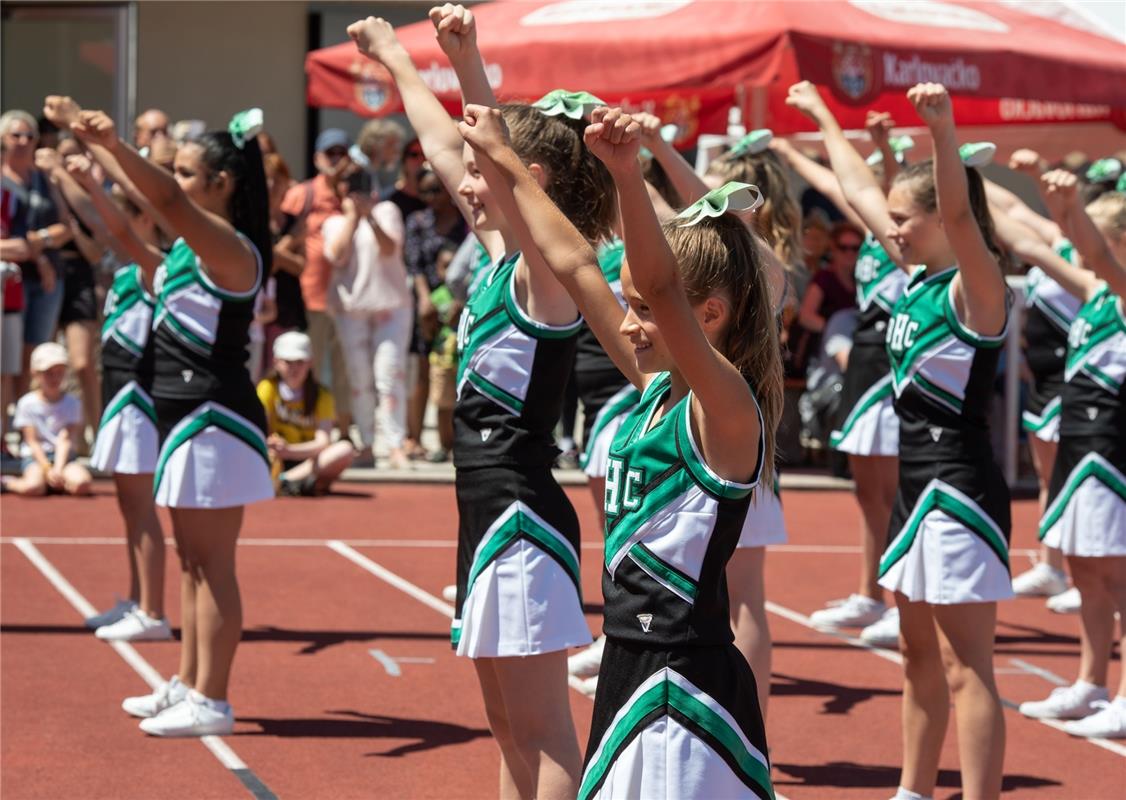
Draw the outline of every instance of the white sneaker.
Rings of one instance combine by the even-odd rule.
[[[211,735],[225,736],[232,733],[234,720],[233,711],[229,703],[207,698],[195,690],[189,690],[182,700],[154,717],[143,720],[140,724],[141,730],[151,735],[163,737],[189,737]]]
[[[835,629],[842,627],[866,627],[880,620],[887,607],[883,602],[857,594],[851,594],[847,599],[830,602],[826,608],[813,612],[810,616],[811,623],[816,627]]]
[[[89,617],[85,619],[85,625],[91,629],[96,629],[104,626],[113,624],[121,620],[124,616],[138,607],[136,603],[129,599],[116,598],[114,606],[108,610],[99,614]]]
[[[1078,613],[1081,605],[1081,599],[1079,591],[1075,586],[1049,598],[1046,604],[1048,609],[1056,613],[1064,614],[1071,613]]]
[[[1012,579],[1012,587],[1015,594],[1019,596],[1053,596],[1068,590],[1068,582],[1066,573],[1044,562],[1040,562],[1025,572]]]
[[[1054,689],[1046,700],[1020,703],[1019,712],[1026,716],[1039,719],[1054,719],[1077,720],[1093,714],[1092,703],[1108,701],[1108,692],[1106,688],[1078,680],[1074,685]]]
[[[605,636],[600,636],[589,646],[568,658],[568,670],[571,675],[581,678],[589,678],[598,674],[605,644]]]
[[[178,676],[173,675],[170,680],[164,683],[151,694],[126,698],[122,703],[122,707],[126,712],[135,717],[144,718],[154,717],[184,699],[189,691],[188,687],[179,680]]]
[[[451,603],[456,602],[457,596],[457,585],[449,585],[444,587],[441,593],[444,600]]]
[[[1071,735],[1088,738],[1098,738],[1115,739],[1126,738],[1126,697],[1118,696],[1112,702],[1102,701],[1096,701],[1091,705],[1096,712],[1080,720],[1069,722],[1064,725],[1064,730]]]
[[[109,641],[152,641],[167,640],[172,638],[172,633],[167,618],[155,619],[151,617],[139,608],[135,608],[117,622],[100,627],[94,632],[97,638]]]
[[[590,697],[594,697],[597,690],[598,676],[594,674],[594,676],[581,681],[580,691],[585,695]]]
[[[871,646],[889,649],[899,649],[899,613],[898,608],[892,607],[887,610],[878,621],[864,628],[859,635],[860,639]]]

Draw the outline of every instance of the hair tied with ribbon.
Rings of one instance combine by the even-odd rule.
[[[914,148],[916,144],[910,135],[889,136],[888,144],[897,162],[901,163],[904,161],[906,152]],[[881,164],[883,160],[883,153],[878,148],[866,160],[869,165]]]
[[[729,153],[734,156],[751,155],[757,155],[767,150],[773,138],[772,130],[763,128],[751,131],[736,141],[731,147]]]
[[[557,116],[561,115],[574,120],[588,118],[594,109],[605,104],[602,100],[587,92],[571,92],[561,89],[551,91],[532,105],[547,116]]]
[[[992,142],[974,142],[961,145],[958,151],[960,159],[966,167],[982,167],[991,163],[998,147]]]
[[[241,150],[245,148],[247,142],[261,132],[264,126],[264,116],[261,108],[251,108],[234,115],[229,123],[228,130],[236,147]]]
[[[1091,183],[1110,183],[1115,181],[1121,177],[1124,173],[1122,162],[1118,158],[1109,157],[1100,159],[1092,163],[1085,174],[1086,180]]]
[[[1126,193],[1126,171],[1120,176],[1117,182],[1115,189],[1118,192]]]
[[[743,212],[756,210],[763,202],[763,197],[756,185],[732,181],[710,192],[677,214],[676,219],[685,221],[678,227],[689,227],[697,224],[706,218],[715,218],[729,212]]]

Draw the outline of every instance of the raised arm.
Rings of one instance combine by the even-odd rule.
[[[167,219],[177,233],[185,239],[205,267],[210,278],[219,286],[230,291],[243,292],[253,288],[259,267],[251,247],[239,237],[229,221],[196,205],[180,188],[175,178],[164,169],[146,160],[130,146],[118,138],[113,121],[101,111],[83,111],[73,130],[84,141],[102,146],[112,154],[125,174],[159,213]]]
[[[458,78],[464,105],[472,104],[493,107],[498,105],[495,95],[488,81],[476,40],[476,21],[471,11],[459,4],[447,3],[430,9],[429,16],[436,29],[436,37],[440,46],[449,59]]]
[[[458,190],[467,171],[463,159],[464,142],[453,120],[420,76],[408,53],[399,41],[390,23],[381,18],[368,17],[349,26],[347,31],[360,53],[382,64],[389,71],[402,99],[405,112],[420,141],[424,154],[464,217],[492,258],[497,258],[503,254],[503,243],[494,232],[478,230],[474,225],[474,213],[467,200]],[[447,38],[455,35],[449,31]]]
[[[1006,287],[998,260],[988,247],[971,206],[966,168],[959,154],[955,125],[950,97],[945,87],[934,82],[915,85],[907,95],[930,130],[934,143],[934,174],[941,220],[958,265],[958,274],[954,286],[965,314],[965,322],[970,329],[985,335],[996,335],[1003,330],[1007,313],[1006,304]]]
[[[894,149],[891,144],[890,133],[894,126],[894,122],[889,113],[869,110],[866,115],[865,126],[873,142],[882,156],[883,172],[882,188],[886,194],[890,189],[892,183],[899,170],[899,163]]]
[[[513,227],[525,256],[536,251],[561,286],[568,292],[589,326],[617,367],[636,387],[643,388],[645,376],[639,372],[630,346],[620,332],[623,313],[599,266],[595,252],[583,236],[550,199],[508,144],[499,110],[480,106],[467,106],[465,119],[459,126],[465,139],[474,149],[479,163],[496,174],[490,185]],[[631,124],[629,119],[617,116],[609,123],[624,127]]]
[[[888,235],[894,226],[888,212],[886,195],[878,180],[860,155],[847,140],[842,130],[813,85],[806,80],[790,87],[786,103],[802,112],[818,126],[822,133],[832,169],[849,204],[863,221],[864,227],[876,237],[894,263],[904,269],[908,268],[896,241]]]
[[[641,113],[632,116],[639,125],[642,144],[649,149],[666,174],[681,200],[687,206],[709,192],[709,187],[702,178],[673,146],[660,136],[661,120],[653,114]]]
[[[1078,195],[1078,180],[1075,175],[1064,170],[1053,170],[1042,177],[1046,194],[1058,196],[1067,214],[1068,227],[1071,232],[1073,244],[1083,260],[1083,264],[1108,284],[1112,292],[1120,297],[1126,297],[1126,267],[1116,257],[1105,237],[1085,210]]]
[[[1035,231],[1003,213],[993,215],[998,238],[1014,254],[1023,261],[1038,266],[1066,291],[1082,301],[1087,301],[1097,288],[1098,280],[1091,271],[1072,265],[1056,253]]]
[[[64,201],[67,207],[92,233],[94,238],[103,248],[109,246],[109,237],[102,220],[95,211],[87,193],[66,170],[62,156],[55,150],[47,148],[39,148],[35,154],[35,166],[47,174]]]
[[[770,142],[770,148],[783,158],[790,167],[814,189],[829,199],[852,224],[862,229],[866,227],[863,220],[848,202],[836,176],[832,171],[806,156],[785,139],[775,138]]]

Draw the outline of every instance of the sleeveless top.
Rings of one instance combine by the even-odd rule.
[[[142,270],[137,264],[130,264],[116,270],[112,284],[107,293],[104,306],[104,321],[101,334],[103,369],[136,372],[140,366],[150,335],[156,299],[144,287]]]
[[[588,326],[584,324],[578,336],[575,364],[575,372],[611,371],[617,372],[617,368]],[[621,269],[624,258],[624,243],[620,240],[616,239],[599,246],[597,253],[599,265],[606,280],[622,308],[627,307],[621,289]],[[624,384],[626,379],[619,374],[618,384]]]
[[[1126,320],[1121,299],[1104,284],[1089,301],[1082,306],[1070,328],[1064,377],[1066,381],[1062,394],[1060,435],[1079,436],[1104,435],[1121,438],[1126,437],[1126,405],[1123,388],[1126,383]]]
[[[1038,377],[1059,376],[1064,370],[1068,341],[1068,331],[1082,304],[1081,300],[1068,292],[1038,267],[1033,266],[1027,273],[1025,294],[1026,316],[1024,335],[1025,343],[1025,358],[1031,372]],[[1070,263],[1075,264],[1075,251],[1071,243],[1064,239],[1052,249]]]
[[[868,233],[860,249],[854,271],[857,314],[857,324],[852,338],[855,344],[883,344],[891,311],[903,292],[908,280],[907,274],[895,264],[873,234]]]
[[[921,266],[913,274],[900,300],[895,304],[885,343],[891,363],[896,412],[900,420],[900,461],[923,461],[992,458],[988,421],[993,386],[1005,333],[988,337],[969,330],[958,318],[953,304],[952,283],[958,267],[952,267],[928,277]]]
[[[242,292],[232,292],[218,287],[207,275],[198,257],[184,239],[180,238],[174,244],[157,272],[154,289],[158,297],[153,324],[153,395],[172,398],[197,398],[219,400],[250,385],[246,366],[250,324],[253,319],[254,300],[263,280],[261,258],[256,248],[250,243],[256,259],[257,273],[252,289]]]
[[[725,568],[737,545],[764,461],[764,443],[760,436],[755,474],[747,484],[720,479],[705,463],[691,428],[690,393],[653,423],[672,386],[668,373],[661,373],[648,384],[637,407],[625,419],[611,447],[607,463],[605,510],[604,632],[611,637],[653,647],[721,645],[732,641]]]
[[[454,462],[457,468],[500,466],[549,466],[558,452],[552,433],[560,415],[565,388],[573,362],[576,338],[583,319],[564,326],[545,325],[530,318],[517,301],[515,281],[519,253],[502,259],[491,268],[473,292],[459,320],[457,398],[454,417],[455,429]]]

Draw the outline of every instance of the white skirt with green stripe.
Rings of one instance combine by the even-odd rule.
[[[626,417],[640,401],[642,393],[632,385],[627,383],[601,407],[591,428],[589,440],[585,442],[581,462],[584,472],[589,477],[606,478],[608,454],[618,431]]]
[[[1010,522],[1008,489],[995,465],[901,463],[899,491],[890,524],[891,539],[879,565],[879,585],[904,595],[911,601],[937,605],[990,602],[1013,597],[1008,554]]]
[[[1042,543],[1060,550],[1067,555],[1082,557],[1126,557],[1126,475],[1123,470],[1126,460],[1126,448],[1120,442],[1121,437],[1077,437],[1062,436],[1049,489],[1049,501],[1040,525],[1040,535]]]
[[[830,446],[838,451],[859,456],[894,456],[898,455],[899,423],[893,404],[892,377],[889,373],[869,387],[848,410],[839,428],[830,434]]]
[[[151,474],[155,472],[159,448],[159,435],[156,422],[156,415],[152,398],[134,381],[130,381],[119,390],[106,406],[100,424],[91,459],[91,468],[102,472],[114,474]]]
[[[240,506],[273,498],[275,493],[270,471],[265,437],[260,426],[249,419],[216,402],[209,401],[199,405],[184,416],[169,430],[162,444],[154,477],[156,504],[164,507],[214,509]],[[178,402],[157,400],[158,415],[164,417],[163,404],[174,406]]]

